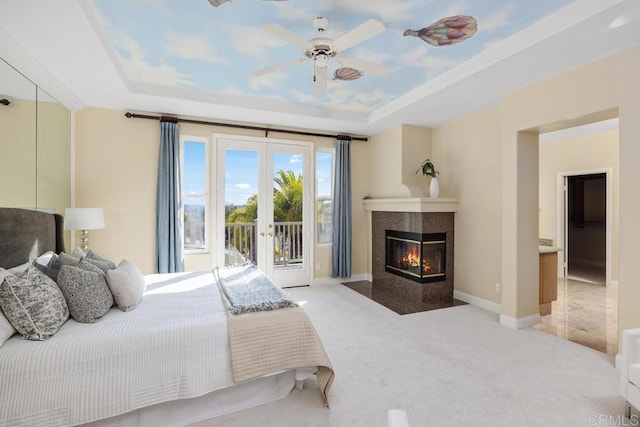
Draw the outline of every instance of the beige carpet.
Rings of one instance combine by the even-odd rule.
[[[386,426],[388,409],[406,409],[411,426],[572,426],[609,425],[623,413],[624,402],[618,391],[618,376],[610,356],[534,329],[516,331],[500,326],[496,315],[469,305],[400,316],[342,285],[324,285],[289,290],[297,301],[305,301],[304,306],[316,326],[334,366],[336,377],[329,397],[332,408],[324,408],[314,379],[306,380],[304,390],[294,390],[286,399],[202,422],[193,426]]]

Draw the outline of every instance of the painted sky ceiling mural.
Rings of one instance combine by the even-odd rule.
[[[182,88],[224,95],[267,98],[297,104],[368,112],[389,102],[490,48],[498,48],[501,41],[568,4],[569,0],[470,0],[448,1],[424,0],[310,0],[266,1],[257,0],[211,1],[220,5],[215,7],[207,0],[91,0],[103,33],[114,54],[119,68],[127,81],[175,89]],[[320,33],[313,26],[319,16],[327,19],[326,29]],[[317,54],[324,55],[323,48],[329,45],[327,58],[310,57]],[[296,42],[304,43],[315,37],[321,37],[308,43],[305,49]],[[326,77],[326,83],[316,81]]]

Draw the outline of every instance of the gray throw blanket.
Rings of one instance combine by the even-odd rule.
[[[254,265],[245,265],[247,266],[236,267],[214,268],[213,273],[221,289],[229,302],[229,309],[232,314],[238,314],[252,312],[273,310],[288,307],[297,307],[297,303],[290,299],[276,286],[271,282],[267,276],[263,273]]]

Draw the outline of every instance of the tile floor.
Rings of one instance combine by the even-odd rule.
[[[535,328],[611,355],[616,355],[618,346],[618,289],[615,287],[569,279],[558,279],[558,299],[552,303],[552,314],[541,317],[541,323],[533,327]]]

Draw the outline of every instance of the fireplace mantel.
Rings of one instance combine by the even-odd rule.
[[[458,199],[452,198],[382,198],[380,199],[363,199],[364,205],[366,211],[397,212],[456,212],[458,207]]]

